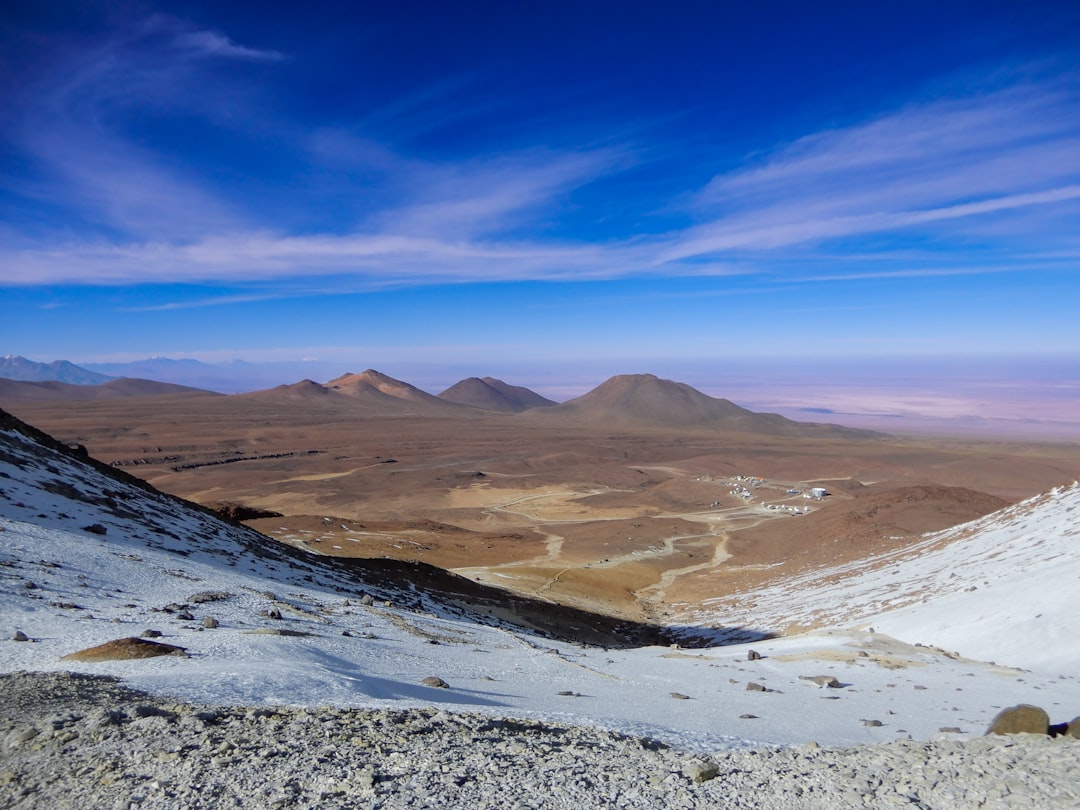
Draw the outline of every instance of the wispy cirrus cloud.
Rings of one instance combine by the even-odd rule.
[[[56,48],[43,56],[35,77],[13,99],[10,119],[0,130],[8,148],[23,158],[22,169],[5,177],[8,194],[67,215],[64,231],[95,230],[118,240],[194,238],[216,228],[253,224],[240,210],[182,166],[177,155],[151,145],[141,132],[147,115],[210,119],[229,114],[220,110],[219,94],[204,91],[207,81],[230,86],[213,65],[226,61],[273,62],[285,59],[282,53],[241,46],[218,32],[198,28],[177,18],[158,14],[113,30],[110,35],[86,45]]]
[[[969,219],[1026,208],[1067,203],[1080,197],[1080,120],[1062,112],[1076,106],[1080,98],[1069,81],[1030,82],[970,97],[914,104],[871,121],[807,136],[757,159],[753,165],[712,179],[694,199],[694,210],[704,222],[671,236],[671,244],[660,256],[666,262],[733,251],[765,251],[951,222],[961,231]],[[1046,235],[1035,231],[1032,240]]]
[[[154,15],[82,49],[61,54],[22,96],[16,123],[0,124],[0,133],[34,168],[5,178],[13,199],[69,213],[62,228],[10,225],[0,253],[0,283],[12,285],[219,282],[243,284],[338,277],[364,287],[485,281],[611,279],[643,275],[714,276],[758,274],[770,280],[848,280],[995,271],[1021,254],[1074,255],[1076,238],[1050,222],[1080,202],[1080,118],[1062,113],[1080,105],[1076,82],[1058,77],[1022,80],[1003,88],[917,102],[874,118],[810,134],[747,159],[744,167],[703,181],[686,212],[690,224],[664,233],[639,228],[636,215],[671,206],[668,200],[634,199],[624,222],[595,239],[588,226],[600,218],[581,206],[579,191],[598,189],[644,159],[653,145],[618,144],[615,137],[598,138],[604,147],[554,148],[538,133],[533,148],[436,156],[409,149],[410,137],[500,103],[496,96],[457,103],[474,89],[468,76],[451,77],[342,123],[292,119],[269,103],[247,118],[283,121],[272,174],[252,177],[233,173],[229,155],[191,167],[182,160],[184,143],[159,144],[141,129],[145,113],[213,129],[238,126],[233,104],[244,104],[244,93],[214,93],[217,81],[244,83],[218,67],[274,72],[295,66],[288,55],[165,15]],[[868,247],[864,239],[915,235],[934,242],[905,266],[895,267],[896,245]],[[957,243],[996,259],[951,270],[938,260]],[[292,208],[313,212],[306,218],[275,215]]]
[[[263,62],[273,62],[287,59],[286,55],[278,51],[266,49],[258,49],[238,44],[219,32],[205,29],[180,31],[175,34],[174,42],[179,49],[188,51],[193,54],[224,58]]]
[[[627,274],[627,268],[645,269],[651,256],[631,247],[472,240],[453,241],[395,234],[369,234],[293,236],[263,232],[218,235],[182,245],[164,242],[117,245],[103,242],[92,245],[81,243],[0,252],[0,281],[13,285],[88,283],[102,284],[197,282],[245,282],[342,276],[351,278],[357,287],[377,288],[430,283],[460,283],[489,281],[613,279]]]

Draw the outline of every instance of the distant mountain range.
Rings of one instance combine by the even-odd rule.
[[[270,387],[284,380],[305,376],[309,377],[335,373],[337,365],[317,363],[312,364],[296,363],[252,363],[236,360],[221,364],[212,364],[188,358],[151,357],[141,360],[118,363],[85,363],[88,369],[116,377],[130,377],[155,380],[226,393],[237,393]]]
[[[815,436],[845,438],[870,438],[883,434],[831,425],[793,421],[777,414],[752,412],[725,399],[711,397],[688,385],[647,374],[617,375],[584,395],[559,405],[524,387],[510,385],[493,377],[462,379],[437,396],[370,368],[361,373],[346,373],[323,384],[309,380],[230,396],[239,402],[270,404],[307,401],[357,416],[478,416],[485,413],[561,422],[629,428],[697,428],[780,436]],[[0,380],[0,402],[55,400],[83,400],[175,395],[196,396],[224,396],[207,390],[145,380],[123,378],[96,385],[72,385],[55,381],[39,382]]]
[[[554,404],[534,392],[490,378],[478,387],[465,380],[437,396],[427,393],[409,383],[390,377],[372,368],[359,373],[348,373],[322,384],[306,380],[261,391],[238,395],[249,400],[283,400],[341,398],[343,403],[348,400],[347,407],[391,415],[451,415],[477,411],[518,412],[532,406],[526,403]]]
[[[7,355],[0,359],[0,378],[11,380],[35,382],[54,381],[75,385],[98,385],[114,378],[110,375],[94,372],[63,360],[46,363],[35,362],[21,356]]]
[[[0,401],[6,402],[33,401],[89,401],[121,398],[180,395],[222,396],[210,391],[154,381],[128,378],[112,379],[100,384],[73,384],[54,380],[36,381],[24,381],[0,378]]]

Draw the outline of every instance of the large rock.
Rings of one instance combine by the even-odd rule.
[[[166,655],[176,655],[186,657],[186,648],[147,640],[141,638],[129,637],[115,640],[63,656],[62,660],[100,661],[142,659]]]
[[[719,767],[714,762],[698,758],[687,761],[684,765],[683,770],[683,774],[689,778],[695,783],[702,783],[710,780],[716,777],[719,773]]]
[[[814,676],[798,676],[802,680],[812,682],[820,688],[842,688],[842,685],[836,677],[831,675],[816,675]]]
[[[1044,735],[1048,733],[1050,723],[1048,714],[1042,709],[1036,706],[1028,704],[1021,704],[1003,709],[994,717],[986,733],[999,735],[1010,734],[1030,733]]]

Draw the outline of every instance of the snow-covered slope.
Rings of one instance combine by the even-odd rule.
[[[1069,597],[1080,588],[1080,483],[1072,483],[950,530],[928,535],[901,549],[841,566],[822,568],[779,582],[743,600],[716,599],[691,612],[695,621],[707,624],[754,621],[765,627],[841,625],[869,626],[907,640],[949,648],[971,657],[1022,667],[1045,666],[1067,671],[1080,669],[1080,616]]]
[[[696,749],[751,745],[756,741],[846,743],[934,737],[943,726],[979,735],[1000,705],[1037,701],[1058,721],[1072,718],[1080,705],[1080,681],[1069,670],[1018,671],[956,658],[868,631],[831,631],[752,643],[762,660],[747,661],[748,645],[692,650],[652,647],[609,649],[547,639],[509,627],[478,623],[464,611],[418,595],[408,582],[364,582],[314,558],[274,547],[271,541],[134,482],[111,477],[91,460],[77,460],[8,421],[0,432],[0,671],[66,669],[120,675],[134,686],[199,702],[402,707],[423,705],[570,721],[644,734]],[[92,645],[142,634],[147,628],[162,631],[162,641],[186,648],[189,656],[95,663],[63,660],[63,656]],[[843,687],[825,690],[804,679],[816,675],[836,676]],[[357,597],[363,589],[379,594],[376,603],[365,607]],[[426,676],[442,677],[449,689],[424,686]],[[205,618],[217,619],[218,627],[203,627]],[[18,630],[33,641],[12,640]]]

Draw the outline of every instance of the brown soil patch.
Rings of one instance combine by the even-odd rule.
[[[63,656],[62,660],[73,660],[95,662],[117,660],[128,660],[149,658],[170,655],[186,656],[186,648],[135,637],[129,637],[115,640]]]

